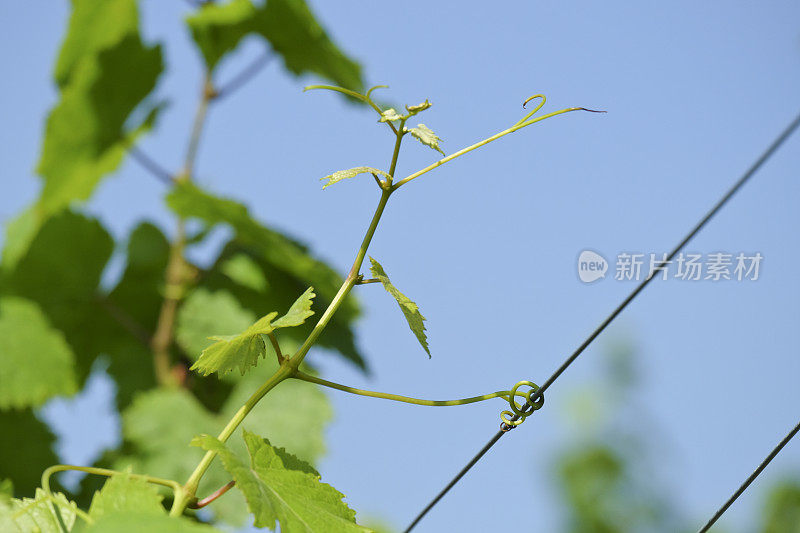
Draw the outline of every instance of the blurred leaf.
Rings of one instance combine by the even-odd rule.
[[[73,0],[73,12],[57,65],[55,75],[61,91],[60,100],[52,110],[47,120],[45,135],[38,172],[45,180],[38,205],[39,215],[48,216],[78,200],[87,199],[103,176],[115,170],[121,161],[127,148],[139,133],[151,127],[159,107],[153,107],[133,125],[125,127],[130,115],[153,89],[163,68],[160,47],[145,47],[139,35],[135,0]]]
[[[371,167],[362,166],[344,170],[337,171],[320,179],[321,180],[327,180],[323,187],[323,190],[329,186],[334,184],[344,179],[348,179],[364,173],[369,173],[375,175],[380,175],[390,179],[392,177],[385,172]]]
[[[0,500],[13,497],[14,493],[13,486],[13,481],[10,479],[3,479],[0,483]]]
[[[764,533],[800,533],[800,480],[787,480],[776,483],[769,491],[763,513],[762,526],[760,530]]]
[[[20,258],[25,252],[41,226],[41,221],[34,208],[30,207],[6,223],[5,240],[3,249],[1,266],[10,270],[14,268]]]
[[[304,0],[268,0],[263,8],[257,11],[254,30],[267,39],[274,50],[282,56],[287,69],[297,75],[311,72],[328,79],[343,87],[358,91],[362,89],[361,67],[341,51],[330,39],[325,31],[317,21]]]
[[[14,270],[8,272],[2,291],[7,294],[25,297],[37,303],[52,326],[61,331],[75,354],[79,379],[83,380],[89,373],[91,365],[98,353],[97,324],[98,316],[106,315],[99,306],[96,297],[102,272],[111,254],[113,243],[111,237],[97,221],[71,212],[65,211],[47,220],[32,241],[26,252],[19,260]]]
[[[0,297],[0,351],[3,355],[3,363],[0,367],[0,409],[30,407],[39,406],[51,397],[59,395],[70,395],[76,392],[77,386],[74,369],[75,357],[60,332],[52,328],[38,306],[32,301],[15,297]]]
[[[255,515],[255,526],[274,529],[279,523],[282,533],[321,531],[331,532],[340,531],[369,531],[355,524],[355,513],[341,499],[345,496],[329,485],[320,482],[319,474],[311,466],[280,448],[273,447],[269,441],[249,432],[244,432],[244,437],[250,456],[250,466],[244,463],[222,443],[213,437],[204,435],[195,439],[194,444],[218,453],[226,469],[236,481],[236,487],[244,493],[250,509]]]
[[[55,80],[60,88],[68,84],[78,64],[87,57],[113,46],[128,36],[138,34],[138,14],[135,0],[73,0],[69,25],[60,50],[54,73]]]
[[[255,321],[255,314],[243,308],[231,294],[225,291],[212,292],[202,288],[198,288],[189,295],[179,310],[177,318],[176,337],[177,342],[190,357],[197,359],[202,351],[214,342],[209,340],[209,333],[213,332],[222,335],[231,335],[243,330]]]
[[[325,448],[324,429],[333,418],[333,410],[327,398],[318,386],[298,380],[287,380],[271,391],[266,399],[258,404],[244,421],[243,426],[258,433],[270,435],[275,444],[286,448],[305,461],[313,463],[323,455]],[[277,363],[269,359],[263,370],[239,379],[221,412],[221,417],[226,420],[232,416],[277,368]],[[237,451],[236,442],[229,445]]]
[[[141,516],[166,514],[161,502],[163,498],[159,493],[155,485],[150,484],[142,479],[135,479],[125,474],[120,474],[108,478],[101,490],[94,494],[89,511],[89,516],[96,520],[104,516],[122,512],[136,512]]]
[[[120,409],[128,405],[136,391],[148,389],[156,385],[149,339],[155,329],[163,298],[162,290],[169,253],[169,243],[163,233],[153,224],[145,222],[135,227],[129,237],[127,245],[127,263],[121,278],[113,289],[102,298],[100,306],[104,315],[97,332],[101,351],[109,357],[108,373],[115,379],[117,386],[116,402]]]
[[[268,41],[272,49],[283,58],[286,68],[291,72],[298,75],[310,72],[333,81],[349,89],[360,90],[363,85],[360,66],[344,54],[331,40],[317,21],[304,0],[270,0],[257,6],[248,0],[234,0],[224,4],[207,3],[187,19],[192,35],[204,58],[208,69],[213,70],[224,56],[236,48],[243,38],[249,34],[259,35]]]
[[[30,409],[11,411],[0,411],[0,478],[12,480],[16,496],[31,496],[40,484],[41,474],[47,467],[57,463],[58,459],[52,449],[55,438],[46,425],[37,419]]]
[[[416,303],[415,303],[402,293],[393,285],[381,265],[374,258],[370,257],[371,266],[370,270],[373,276],[379,280],[387,291],[394,297],[397,302],[411,329],[426,352],[431,356],[426,335],[424,322],[426,319],[420,312]]]
[[[186,20],[194,40],[204,58],[208,70],[212,71],[224,55],[235,49],[243,38],[253,30],[253,21],[256,10],[250,0],[233,0],[224,4],[206,3]]]
[[[130,467],[133,473],[145,474],[183,482],[188,478],[202,457],[202,453],[188,446],[192,437],[200,431],[218,431],[223,425],[214,414],[206,410],[188,391],[181,389],[154,389],[137,395],[132,403],[122,414],[122,431],[124,439],[131,447],[127,454],[117,460],[114,468],[120,471]],[[214,476],[213,472],[203,478],[202,490],[214,490],[227,480]]]
[[[75,504],[71,502],[61,493],[54,493],[52,499],[41,489],[37,489],[35,498],[26,498],[19,500],[0,501],[0,531],[7,533],[63,533],[62,523],[69,532],[76,520]],[[53,509],[53,503],[58,507],[60,520],[56,515]]]
[[[223,288],[229,291],[247,308],[262,316],[281,305],[287,305],[295,299],[297,293],[312,284],[319,295],[318,302],[321,307],[325,308],[339,290],[343,280],[332,268],[310,255],[307,248],[279,233],[262,225],[252,218],[244,205],[229,199],[216,197],[200,189],[195,184],[185,183],[175,187],[167,197],[167,204],[178,216],[200,220],[210,227],[225,224],[231,227],[236,235],[233,241],[223,250],[218,263],[211,268],[203,282],[213,289]],[[319,340],[321,346],[334,348],[359,366],[364,368],[364,362],[354,345],[352,332],[349,325],[359,315],[359,308],[354,298],[348,296]],[[222,263],[232,257],[244,253],[258,264],[266,279],[271,280],[267,294],[242,289],[216,275]],[[305,331],[298,330],[297,335]]]
[[[93,525],[84,530],[87,533],[139,533],[143,532],[172,533],[213,533],[221,531],[206,524],[199,523],[183,517],[171,517],[165,513],[161,515],[143,515],[137,512],[127,511],[105,515]]]
[[[441,139],[431,130],[423,124],[418,124],[417,127],[413,128],[407,130],[411,135],[425,145],[439,152],[444,156],[444,153],[439,146]]]
[[[267,280],[257,263],[245,254],[238,254],[222,262],[220,269],[223,274],[238,284],[258,292],[266,291],[269,285]]]

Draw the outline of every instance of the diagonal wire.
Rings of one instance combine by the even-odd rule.
[[[530,396],[529,402],[533,403],[542,397],[544,393],[583,352],[606,328],[637,296],[659,272],[659,268],[669,263],[686,245],[722,208],[744,185],[800,125],[800,113],[793,120],[761,155],[689,232],[670,253],[667,257],[654,268],[652,273],[635,288],[591,333],[577,349],[566,359],[537,391]],[[503,424],[500,429],[492,438],[473,458],[416,517],[403,533],[409,533],[419,522],[476,463],[498,442],[503,435],[515,427]],[[526,402],[526,409],[530,405]]]
[[[800,430],[800,421],[781,441],[744,482],[738,489],[717,511],[714,515],[698,533],[706,533],[714,524],[735,501],[739,497],[778,454],[783,448]]]

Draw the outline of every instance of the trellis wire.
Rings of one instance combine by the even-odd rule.
[[[735,501],[778,454],[783,448],[800,430],[800,421],[781,441],[744,482],[730,498],[722,505],[714,515],[698,533],[706,533],[713,525]]]
[[[670,262],[674,256],[684,248],[688,243],[744,185],[800,125],[800,113],[795,118],[749,168],[691,230],[670,253],[666,259],[662,260],[644,280],[616,307],[586,339],[557,369],[531,397],[532,402],[542,397],[544,393],[583,352],[636,297],[650,282],[664,265]],[[499,440],[506,433],[515,427],[503,424],[500,429],[492,438],[458,473],[416,517],[403,533],[409,533],[422,519]],[[752,479],[741,488],[742,492]],[[760,470],[754,473],[753,480]],[[780,452],[780,446],[774,453]]]

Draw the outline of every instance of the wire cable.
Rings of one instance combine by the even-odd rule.
[[[722,505],[714,515],[698,533],[706,533],[714,524],[727,510],[735,501],[739,497],[786,445],[800,430],[800,421],[782,440],[772,451],[731,497]]]
[[[748,181],[800,125],[800,113],[794,119],[748,169],[728,190],[714,206],[710,209],[669,254],[666,259],[662,260],[644,280],[606,317],[584,341],[556,370],[531,397],[529,401],[536,402],[544,393],[625,308],[630,304],[658,273],[659,269],[671,261]],[[492,438],[417,516],[403,533],[409,533],[421,520],[478,461],[498,442],[503,435],[515,427],[502,424],[500,430]]]

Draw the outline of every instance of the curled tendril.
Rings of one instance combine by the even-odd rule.
[[[521,119],[513,125],[515,126],[519,125],[530,119],[545,105],[546,101],[545,95],[541,94],[537,94],[530,97],[523,102],[523,109],[532,100],[537,99],[537,98],[541,100],[538,105]]]
[[[596,110],[580,107],[569,108],[545,115],[534,119],[533,116],[546,104],[546,97],[542,94],[536,94],[526,99],[523,103],[523,109],[531,101],[535,99],[541,99],[538,105],[521,119],[512,126],[512,128],[519,128],[524,127],[549,117],[566,112],[575,111],[579,110],[596,113],[604,113],[607,111]]]
[[[539,390],[539,386],[532,382],[525,380],[517,383],[509,392],[508,400],[511,410],[503,411],[500,416],[503,423],[509,426],[519,426],[529,416],[534,412],[542,407],[544,403],[544,397],[541,395],[534,401],[531,396]],[[531,388],[524,393],[517,390],[523,386]],[[521,404],[516,401],[517,397],[523,398],[525,402]]]

